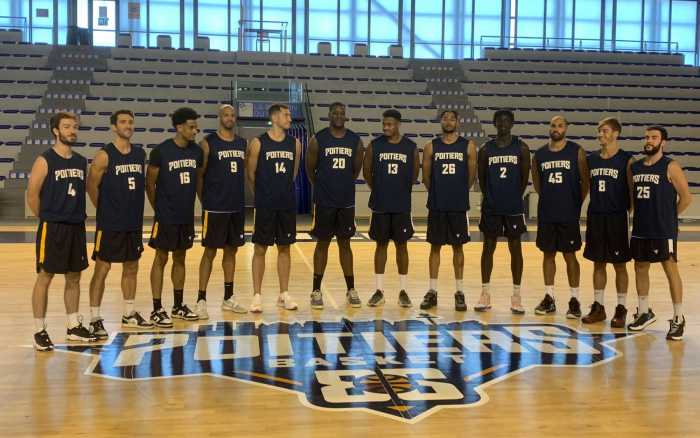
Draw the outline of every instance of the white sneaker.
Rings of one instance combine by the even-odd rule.
[[[221,305],[221,310],[228,311],[240,314],[244,314],[248,311],[236,301],[233,296],[228,299],[223,301]],[[251,310],[252,312],[252,307]]]
[[[262,313],[262,309],[261,296],[260,294],[253,294],[253,299],[250,306],[250,312],[253,313]]]
[[[196,305],[195,312],[198,316],[200,321],[201,320],[205,320],[209,319],[206,302],[205,300],[199,300]]]
[[[287,292],[284,293],[279,295],[277,303],[277,306],[285,309],[286,310],[297,310],[298,306],[297,307],[297,303],[293,302],[291,298]]]
[[[490,298],[490,294],[482,291],[480,298],[478,302],[474,307],[474,310],[478,312],[483,312],[487,311],[491,309]]]

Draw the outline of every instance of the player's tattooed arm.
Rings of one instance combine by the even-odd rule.
[[[422,181],[428,191],[430,188],[431,170],[432,158],[433,154],[432,147],[432,142],[429,142],[424,145],[423,149],[422,166]]]
[[[201,203],[202,198],[202,194],[204,181],[204,177],[208,164],[209,151],[210,149],[206,138],[201,140],[200,145],[202,152],[202,165],[197,171],[196,191],[198,197]]]
[[[469,140],[468,145],[468,187],[470,190],[476,180],[477,172],[477,148],[475,143],[473,140]]]
[[[293,178],[295,179],[297,176],[299,171],[302,152],[302,148],[301,143],[297,138],[296,141],[296,150],[294,162],[294,169]]]
[[[530,156],[531,156],[529,147],[526,143],[521,140],[520,142],[521,146],[521,157],[520,161],[521,169],[521,194],[524,194],[527,188],[530,176],[531,159]]]
[[[373,165],[372,161],[373,157],[373,143],[371,140],[368,145],[367,150],[364,157],[363,164],[363,176],[368,186],[371,190],[373,186],[372,174],[373,170]]]
[[[583,202],[587,196],[590,188],[590,176],[587,162],[586,153],[583,147],[579,147],[578,154],[578,164],[580,180],[581,192],[581,202]]]
[[[364,145],[361,139],[358,139],[357,152],[354,159],[353,166],[353,173],[354,179],[357,179],[361,170],[362,170],[365,151]]]
[[[107,169],[109,162],[108,154],[103,150],[99,150],[94,157],[91,164],[88,172],[86,188],[89,197],[94,206],[98,207],[99,189],[100,185],[105,172]]]
[[[27,189],[26,198],[27,203],[33,214],[37,217],[39,217],[40,207],[40,194],[43,183],[48,173],[48,164],[43,156],[38,156],[35,161],[32,167]]]
[[[257,165],[260,149],[260,142],[258,138],[254,138],[249,142],[248,146],[248,150],[246,154],[248,158],[246,161],[246,176],[251,189],[254,193],[255,187],[256,171]]]
[[[668,178],[678,194],[677,209],[677,214],[679,215],[684,211],[685,211],[692,201],[692,196],[689,190],[688,182],[686,176],[677,161],[673,160],[668,167]]]
[[[315,181],[318,158],[318,142],[315,136],[310,139],[305,156],[305,168],[308,180],[309,180],[310,184],[314,185]]]
[[[537,160],[535,155],[532,156],[531,165],[531,172],[533,184],[535,190],[539,195],[540,191],[540,185],[539,170]]]

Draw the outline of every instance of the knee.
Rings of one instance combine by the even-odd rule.
[[[225,246],[223,250],[223,256],[228,258],[233,257],[235,257],[238,248],[235,246]]]
[[[563,255],[564,259],[568,266],[569,265],[577,265],[578,263],[575,253],[564,253]]]
[[[616,273],[618,275],[627,275],[627,264],[625,263],[617,263],[613,265]]]
[[[166,265],[168,261],[168,252],[164,251],[158,250],[155,255],[154,260],[154,265],[161,266],[161,267]]]
[[[217,249],[213,248],[205,248],[203,255],[203,257],[207,259],[209,262],[213,261],[216,255],[217,251]],[[225,249],[223,253],[226,253]]]
[[[316,249],[317,249],[324,252],[328,251],[328,249],[330,245],[330,241],[324,240],[319,240],[316,245]],[[338,241],[338,246],[342,248],[344,246],[343,245],[339,239]]]
[[[376,251],[382,253],[386,253],[386,252],[388,248],[388,242],[377,242],[376,245]]]
[[[81,276],[81,272],[69,272],[65,274],[65,280],[66,284],[75,285],[79,284]]]
[[[605,272],[606,270],[606,263],[602,262],[594,262],[594,271],[599,272]],[[616,269],[617,272],[617,266],[615,269]]]
[[[430,250],[431,254],[438,255],[440,254],[442,246],[440,245],[431,244]]]
[[[138,272],[138,264],[137,260],[132,262],[125,262],[123,265],[123,275],[131,277],[132,276],[136,276]]]
[[[290,253],[290,246],[288,245],[279,245],[277,246],[278,254],[288,256]]]
[[[520,250],[521,246],[521,242],[519,238],[514,238],[516,239],[509,239],[508,242],[509,249],[511,252],[518,251]]]
[[[550,263],[554,263],[556,254],[555,252],[544,252],[543,255],[543,261],[546,262]],[[564,256],[566,261],[566,253]]]
[[[46,272],[45,271],[41,271],[38,275],[38,280],[39,282],[47,284],[51,282],[55,274]]]
[[[259,244],[255,244],[254,249],[254,256],[263,257],[264,257],[267,251],[267,246]]]
[[[636,275],[637,274],[644,274],[648,271],[649,265],[649,263],[645,262],[635,262],[634,266]]]
[[[395,243],[395,246],[397,254],[400,253],[407,253],[407,243],[403,242],[404,243]]]
[[[185,251],[176,251],[174,252],[173,253],[173,263],[175,264],[184,266],[185,262],[185,255],[186,255]]]
[[[453,254],[456,256],[463,256],[463,245],[452,245]]]
[[[340,250],[350,250],[350,240],[348,239],[337,239],[337,244]],[[330,242],[327,243],[330,244]]]

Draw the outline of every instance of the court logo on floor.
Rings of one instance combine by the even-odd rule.
[[[608,343],[626,337],[626,333],[586,333],[558,324],[483,324],[477,321],[438,323],[429,318],[425,320],[388,321],[384,320],[291,323],[217,322],[199,326],[191,330],[120,332],[114,334],[103,346],[57,346],[58,350],[93,355],[93,360],[85,374],[126,380],[209,375],[268,385],[275,388],[298,393],[302,403],[313,408],[333,410],[363,410],[407,422],[415,422],[441,409],[481,405],[488,400],[487,387],[508,377],[538,366],[560,366],[583,367],[600,364],[621,356]]]

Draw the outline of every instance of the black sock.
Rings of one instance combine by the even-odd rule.
[[[206,290],[199,290],[198,292],[198,296],[197,300],[198,302],[202,300],[206,301]]]
[[[354,275],[349,275],[351,276],[345,276],[346,285],[348,290],[353,289],[354,289]]]
[[[323,278],[323,274],[314,274],[313,277],[313,289],[311,290],[320,290],[321,286],[321,283]]]
[[[174,289],[174,307],[178,307],[182,306],[183,300],[183,290]]]
[[[162,307],[162,303],[160,298],[156,299],[154,297],[153,301],[153,305],[154,311],[157,311],[161,309]]]
[[[233,295],[233,282],[227,283],[225,281],[224,286],[224,300],[226,300],[230,299]]]

